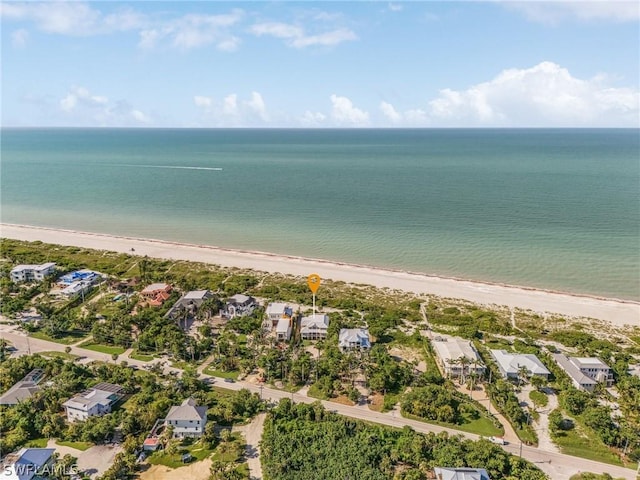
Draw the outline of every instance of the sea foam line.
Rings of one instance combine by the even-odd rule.
[[[187,166],[177,166],[155,165],[146,165],[124,164],[114,164],[113,166],[127,167],[140,168],[153,168],[176,169],[197,170],[220,171],[224,170],[220,167],[209,167]]]

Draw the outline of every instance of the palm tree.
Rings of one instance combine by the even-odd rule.
[[[528,379],[529,375],[529,371],[526,366],[522,365],[518,366],[518,370],[519,386],[521,387],[523,383],[523,379],[525,381]]]
[[[464,384],[465,382],[465,371],[470,363],[470,361],[465,355],[459,357],[456,361],[456,363],[460,365],[461,369],[461,383]]]

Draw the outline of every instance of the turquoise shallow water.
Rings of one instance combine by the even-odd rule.
[[[1,220],[7,222],[111,233],[266,251],[571,292],[640,300],[640,133],[636,130],[253,130],[2,129]]]

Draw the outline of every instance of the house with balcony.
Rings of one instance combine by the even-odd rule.
[[[10,277],[13,283],[30,282],[37,282],[42,281],[46,277],[53,274],[55,271],[56,263],[51,262],[35,265],[30,264],[28,265],[18,265],[10,271]]]
[[[470,341],[457,337],[445,335],[438,335],[431,342],[436,354],[436,358],[446,377],[464,377],[472,373],[479,375],[483,375],[485,368],[478,353]]]
[[[329,325],[329,316],[325,314],[317,314],[301,318],[300,325],[300,335],[302,340],[321,340],[326,339]]]
[[[80,394],[75,396],[63,403],[67,416],[68,422],[82,421],[94,416],[101,416],[110,413],[113,407],[123,396],[123,387],[114,384],[104,383],[100,383],[95,386]]]
[[[612,386],[614,381],[612,372],[610,367],[597,357],[569,357],[560,353],[552,354],[553,359],[558,365],[569,377],[576,388],[584,391],[593,392],[597,384],[601,383],[608,387]]]
[[[351,351],[361,351],[370,349],[371,347],[370,339],[368,329],[364,328],[353,328],[349,329],[341,329],[339,333],[338,347],[342,352]]]
[[[220,313],[222,317],[229,319],[237,317],[248,316],[252,314],[258,306],[258,302],[253,297],[241,294],[236,294],[228,299]]]
[[[173,426],[173,438],[179,438],[190,437],[199,438],[204,432],[207,421],[207,406],[198,406],[196,402],[193,398],[188,398],[182,402],[180,406],[172,406],[165,419],[165,427]]]

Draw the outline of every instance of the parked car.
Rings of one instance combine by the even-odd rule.
[[[234,383],[236,381],[232,378],[226,378],[225,377],[224,382],[230,383]]]
[[[501,437],[497,437],[493,436],[488,439],[491,441],[491,442],[499,445],[506,445],[507,442]]]

